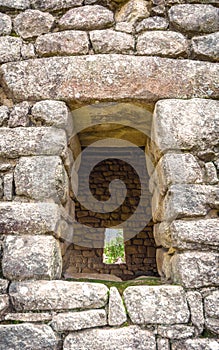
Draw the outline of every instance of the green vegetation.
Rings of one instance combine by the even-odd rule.
[[[116,237],[112,238],[113,239],[108,238],[108,241],[105,242],[104,253],[104,263],[109,264],[121,263],[125,263],[125,255],[124,244],[123,231],[122,229],[118,229],[116,233]]]

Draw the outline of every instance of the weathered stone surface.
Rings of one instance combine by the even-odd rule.
[[[17,61],[19,60],[21,56],[21,52],[22,40],[19,38],[8,36],[2,36],[4,37],[0,37],[0,63],[10,62],[13,61]]]
[[[54,316],[52,321],[51,326],[54,330],[59,332],[74,331],[89,328],[99,327],[107,325],[107,320],[106,311],[104,310],[86,310],[88,311],[72,312],[64,313],[60,313]]]
[[[150,180],[150,189],[152,193],[155,187],[159,187],[159,192],[163,195],[165,194],[169,186],[175,184],[179,184],[202,183],[202,172],[200,167],[196,159],[192,154],[186,153],[179,153],[181,154],[173,153],[167,153],[160,159]]]
[[[219,344],[218,340],[214,339],[207,339],[200,338],[196,339],[189,339],[184,341],[180,341],[172,344],[172,350],[218,350],[219,348]]]
[[[52,320],[53,316],[53,314],[48,312],[49,313],[42,313],[28,312],[26,313],[7,313],[4,318],[5,321],[10,321],[29,322],[47,322]]]
[[[204,58],[205,59],[210,60],[219,61],[219,32],[215,33],[214,33],[203,36],[196,37],[192,38],[192,48],[195,55],[197,57],[200,59]]]
[[[150,3],[149,1],[139,0],[131,0],[124,4],[119,10],[116,14],[115,19],[116,17],[116,22],[129,22],[134,24],[135,23],[141,19],[146,18],[150,16],[149,7],[150,7]]]
[[[205,164],[205,174],[207,182],[207,183],[212,184],[216,184],[218,183],[218,179],[216,167],[213,162],[208,162],[206,163]]]
[[[217,306],[218,306],[219,300],[219,290],[215,290],[204,299],[204,302],[205,316],[215,318],[219,318],[219,310]]]
[[[77,29],[86,30],[101,29],[106,28],[112,25],[114,21],[113,14],[111,11],[104,7],[99,5],[87,5],[82,7],[72,9],[62,16],[59,23],[61,29]]]
[[[49,326],[45,325],[37,325],[37,326],[29,324],[20,324],[18,325],[0,325],[0,349],[29,350],[56,350],[57,341],[55,336],[53,332]]]
[[[8,285],[9,283],[8,281],[4,279],[0,279],[0,294],[6,294],[7,292]]]
[[[186,294],[186,298],[188,303],[191,315],[191,321],[198,331],[198,334],[201,334],[203,330],[204,322],[204,315],[203,304],[202,295],[197,291],[188,291]]]
[[[170,23],[179,30],[181,30],[190,33],[208,33],[215,32],[219,30],[219,9],[212,6],[213,5],[197,4],[185,4],[172,6],[169,11],[169,15]]]
[[[193,336],[194,334],[194,328],[190,326],[184,325],[170,325],[166,326],[162,325],[159,325],[157,331],[157,333],[161,336],[165,338],[174,339],[178,339],[189,338]]]
[[[99,54],[100,53],[118,53],[125,54],[132,53],[134,49],[135,42],[133,36],[129,34],[118,32],[115,31],[111,29],[106,29],[108,30],[100,30],[92,31],[90,34],[91,43],[95,53]]]
[[[134,33],[134,25],[132,23],[126,22],[118,22],[117,24],[116,22],[115,30],[121,32],[123,32],[131,34],[133,31]]]
[[[34,9],[36,9],[48,11],[52,11],[64,9],[73,7],[77,6],[81,6],[83,3],[83,1],[81,0],[49,0],[51,1],[45,0],[31,0],[31,4]]]
[[[50,236],[34,236],[27,235],[23,236],[6,236],[4,243],[3,257],[2,264],[3,274],[7,279],[14,280],[37,279],[57,279],[61,277],[62,261],[60,246],[54,237]]]
[[[79,333],[74,333],[67,336],[64,342],[64,350],[91,349],[118,350],[156,350],[156,344],[155,339],[153,333],[146,330],[142,330],[136,326],[130,326],[122,328],[114,329],[99,329],[89,330],[83,331]]]
[[[107,303],[108,295],[108,289],[105,285],[97,283],[74,282],[60,281],[29,281],[25,282],[13,282],[10,286],[9,294],[10,294],[14,306],[17,311],[30,310],[53,310],[84,309],[101,308]]]
[[[87,54],[89,50],[89,41],[86,32],[69,30],[61,32],[48,34],[43,35],[37,38],[35,45],[37,53],[41,56],[45,56],[58,55],[60,56],[64,55]]]
[[[20,158],[18,163],[15,169],[14,176],[16,192],[17,195],[26,196],[30,198],[39,200],[48,199],[53,199],[57,203],[65,203],[67,198],[68,190],[68,178],[61,159],[57,156],[38,156],[34,157],[24,157]]]
[[[0,127],[4,125],[5,125],[9,118],[9,110],[7,106],[0,106]]]
[[[157,323],[168,324],[187,323],[189,318],[189,311],[186,300],[184,291],[182,287],[176,286],[139,286],[137,287],[128,287],[124,292],[124,298],[128,313],[132,321],[137,324],[155,324]]]
[[[66,135],[64,130],[57,130],[56,128],[38,127],[29,127],[25,128],[21,127],[13,129],[3,128],[0,129],[0,156],[8,158],[15,158],[20,156],[39,155],[63,155],[66,153],[67,141]]]
[[[58,128],[65,129],[69,136],[70,135],[71,135],[73,131],[73,119],[71,114],[68,108],[64,102],[60,101],[46,100],[47,101],[42,101],[38,102],[33,106],[32,110],[32,114],[33,118],[37,121],[41,121],[44,124],[48,126],[53,126]]]
[[[138,37],[136,49],[138,54],[143,55],[149,55],[164,56],[175,57],[182,56],[187,52],[188,46],[186,38],[180,33],[175,32],[171,31],[163,31],[153,31],[145,32]]]
[[[48,33],[52,27],[54,22],[54,18],[51,14],[42,12],[38,10],[27,10],[24,12],[19,14],[14,20],[14,26],[16,33],[25,39],[41,35],[41,34]]]
[[[8,124],[9,127],[14,127],[23,126],[25,127],[29,125],[29,116],[28,118],[29,109],[30,107],[28,102],[26,101],[20,103],[15,105],[11,113],[10,112],[10,116]]]
[[[163,30],[167,29],[169,24],[167,20],[164,18],[156,16],[152,17],[150,17],[142,20],[142,21],[137,24],[135,29],[136,33],[139,33],[143,31],[150,30]]]
[[[7,14],[0,13],[0,35],[7,35],[11,33],[12,27],[12,22],[10,16],[6,15]]]
[[[1,295],[0,296],[0,321],[1,319],[3,314],[5,313],[9,306],[9,298],[7,294],[3,295],[5,294]]]
[[[108,322],[110,326],[119,326],[123,324],[123,323],[127,321],[127,317],[125,308],[123,302],[123,301],[116,287],[111,287],[110,290],[109,304],[108,317]]]
[[[160,243],[163,247],[170,248],[171,246],[180,249],[199,249],[201,250],[206,247],[215,248],[219,245],[219,218],[214,218],[216,219],[196,220],[191,221],[177,220],[172,222],[171,224],[167,222],[162,222],[159,226],[155,231],[155,237],[156,241]]]
[[[30,4],[29,0],[0,0],[0,8],[13,9],[20,10],[24,10],[28,8]]]
[[[169,340],[167,339],[161,338],[157,338],[157,350],[170,350]]]
[[[9,63],[1,66],[2,82],[9,94],[17,100],[61,99],[65,101],[77,100],[86,101],[106,99],[116,100],[128,98],[132,100],[141,99],[149,101],[156,101],[162,98],[185,98],[197,96],[202,97],[218,97],[217,83],[218,70],[215,64],[188,60],[179,60],[150,57],[134,57],[129,55],[103,54],[83,57],[56,57],[25,61],[17,63]],[[171,141],[170,135],[167,131],[173,123],[169,115],[179,118],[179,110],[176,116],[170,111],[187,107],[186,115],[189,124],[180,132],[189,136],[185,138],[193,142],[197,134],[200,140],[196,143],[200,144],[205,127],[199,128],[191,139],[191,123],[200,123],[200,112],[204,110],[201,120],[205,120],[206,126],[213,123],[212,116],[215,111],[217,101],[199,100],[192,102],[182,100],[178,101],[162,101],[172,106],[165,118],[165,143],[167,138]],[[213,137],[211,130],[208,126],[208,140]],[[185,120],[185,115],[178,125],[182,125]],[[193,122],[193,112],[197,113]],[[214,129],[214,139],[218,139],[216,134]],[[181,141],[180,137],[177,142]]]
[[[184,252],[180,254],[175,253],[171,260],[172,270],[172,278],[174,282],[181,284],[187,288],[198,288],[211,285],[216,285],[219,283],[218,270],[218,264],[219,254],[211,252],[201,252],[197,251],[195,252]]]
[[[205,321],[205,328],[211,332],[211,333],[215,333],[215,334],[219,335],[219,319],[217,318],[218,319],[212,318],[206,318]]]
[[[36,57],[35,53],[35,49],[34,44],[30,43],[26,44],[23,44],[21,50],[21,55],[23,59],[29,59],[34,58]]]
[[[14,181],[13,173],[7,173],[9,174],[5,174],[3,178],[3,184],[4,190],[3,192],[4,196],[4,200],[9,201],[11,201],[13,197],[13,179]]]
[[[155,143],[159,154],[170,149],[180,149],[185,150],[196,149],[207,150],[210,144],[213,148],[218,142],[219,135],[218,118],[219,101],[201,99],[197,99],[185,100],[174,100],[159,101],[156,105],[152,128],[152,139]]]
[[[0,177],[0,199],[4,198],[3,197],[4,190],[3,187],[3,179],[4,178]]]

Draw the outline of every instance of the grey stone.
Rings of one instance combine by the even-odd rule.
[[[42,12],[38,10],[27,10],[24,12],[19,14],[14,20],[14,26],[16,33],[25,39],[41,35],[41,34],[48,33],[52,27],[54,23],[54,18],[51,14]]]
[[[203,332],[204,322],[204,315],[203,304],[202,295],[197,291],[188,291],[186,294],[187,301],[188,303],[191,315],[191,321],[192,323],[196,328],[198,332],[198,334],[201,334]]]
[[[155,338],[152,332],[146,330],[142,330],[136,326],[131,326],[127,327],[114,329],[99,329],[89,330],[83,331],[79,333],[74,333],[67,336],[64,342],[64,350],[94,349],[111,350],[156,350],[156,345]]]
[[[9,110],[7,106],[0,106],[0,127],[4,125],[8,121],[9,117]]]
[[[9,298],[7,294],[4,295],[3,293],[1,296],[0,294],[0,319],[1,321],[2,317],[9,307]]]
[[[101,29],[106,28],[112,25],[114,21],[113,14],[111,11],[104,7],[99,5],[87,5],[82,7],[72,9],[62,16],[59,23],[61,29],[73,29],[86,30]]]
[[[68,108],[65,103],[61,101],[46,100],[38,102],[33,106],[32,111],[32,115],[35,121],[40,121],[47,126],[53,126],[58,128],[65,129],[69,136],[73,133],[73,118]]]
[[[49,0],[51,1],[45,0],[31,0],[31,4],[34,9],[36,9],[48,11],[55,11],[69,8],[77,6],[81,6],[83,3],[83,1],[81,0]]]
[[[10,116],[8,124],[9,127],[14,127],[23,126],[25,127],[29,125],[29,117],[28,115],[30,106],[28,102],[26,101],[20,103],[15,105],[11,113],[10,112]]]
[[[38,322],[47,322],[52,320],[53,316],[53,314],[51,313],[42,313],[28,312],[26,313],[7,313],[4,318],[5,321],[12,321],[25,322],[29,322],[33,323]]]
[[[54,330],[58,332],[75,331],[83,329],[90,328],[99,327],[107,325],[107,321],[106,312],[105,310],[88,310],[86,311],[72,312],[64,313],[60,313],[54,316],[52,320],[51,326]]]
[[[156,105],[152,128],[152,140],[155,142],[158,154],[165,152],[170,149],[192,150],[190,149],[206,150],[209,146],[213,147],[218,143],[219,133],[219,122],[218,113],[219,103],[218,101],[196,98],[189,100],[171,100],[159,101]]]
[[[157,16],[153,16],[155,17],[150,17],[142,20],[142,21],[137,24],[135,29],[136,33],[139,33],[148,30],[163,30],[167,29],[169,24],[168,21],[164,18]]]
[[[206,318],[205,321],[205,328],[211,332],[211,333],[215,333],[215,334],[219,335],[219,319],[217,318],[218,319],[210,318]]]
[[[195,339],[190,339],[183,341],[176,342],[172,344],[172,350],[218,350],[219,348],[219,344],[218,340],[214,339],[210,339],[199,338]]]
[[[190,315],[183,288],[178,286],[138,286],[134,287],[128,287],[124,292],[124,298],[128,313],[131,321],[137,324],[168,324],[187,323]]]
[[[14,187],[13,182],[14,180],[13,173],[9,173],[5,175],[4,175],[3,179],[4,193],[3,191],[4,195],[4,200],[9,201],[11,201],[13,198],[13,185]]]
[[[86,32],[69,30],[65,31],[56,33],[46,34],[38,37],[35,44],[36,49],[37,53],[41,56],[45,56],[58,55],[58,56],[67,55],[88,54],[89,48],[89,41]]]
[[[156,225],[159,226],[155,231],[155,238],[157,242],[161,245],[166,248],[174,247],[180,249],[199,249],[201,250],[205,248],[217,248],[219,245],[219,217],[214,219],[199,219],[190,221],[180,220],[176,220],[170,223],[166,222],[161,222],[163,223]]]
[[[35,56],[35,49],[34,44],[30,43],[26,44],[23,44],[22,48],[21,49],[21,54],[23,59],[28,59],[35,58],[36,54]]]
[[[120,23],[116,23],[115,30],[121,32],[123,32],[131,34],[134,30],[134,25],[132,23],[126,22],[118,22]]]
[[[8,287],[9,281],[8,281],[5,279],[0,278],[0,294],[5,294],[7,293],[7,289]]]
[[[10,62],[13,61],[17,61],[21,58],[21,54],[22,40],[19,38],[8,36],[2,36],[4,37],[0,37],[0,63]]]
[[[111,29],[106,29],[108,30],[98,30],[90,32],[90,37],[92,45],[94,52],[98,54],[101,53],[118,53],[125,54],[132,53],[134,49],[135,42],[133,37],[129,34],[125,33],[117,32]]]
[[[30,1],[28,0],[0,0],[0,8],[3,8],[11,10],[23,10],[27,9],[30,5]]]
[[[51,199],[58,203],[65,203],[67,198],[68,190],[68,178],[61,159],[57,156],[37,156],[33,157],[24,157],[20,158],[17,165],[15,169],[14,175],[15,187],[16,195],[25,196],[36,200]]]
[[[24,236],[6,236],[4,243],[3,257],[2,264],[3,274],[7,279],[14,280],[37,279],[57,279],[61,277],[62,263],[61,251],[58,243],[54,237],[50,236],[34,236],[26,235]]]
[[[209,184],[217,184],[218,182],[217,171],[215,166],[213,162],[208,162],[206,163],[205,164],[205,169],[206,175],[206,179]]]
[[[44,127],[29,127],[25,128],[21,127],[13,129],[3,128],[0,129],[0,156],[7,158],[16,158],[20,156],[41,155],[65,155],[67,146],[67,140],[66,135],[64,130],[57,130],[56,128]]]
[[[103,308],[106,304],[108,299],[108,289],[105,285],[97,283],[74,282],[62,281],[27,281],[25,282],[13,282],[10,286],[9,293],[14,306],[17,311],[46,310],[56,310],[81,309]]]
[[[12,22],[10,16],[7,15],[3,13],[0,13],[0,35],[9,35],[11,33],[12,27]]]
[[[90,102],[96,100],[112,100],[124,99],[152,101],[168,98],[210,97],[216,98],[218,94],[217,82],[218,78],[218,70],[216,64],[189,60],[179,60],[154,57],[137,57],[129,55],[101,54],[102,55],[45,58],[33,60],[28,60],[17,63],[8,63],[1,66],[0,71],[2,75],[2,83],[10,96],[17,100],[27,100],[60,99],[68,102],[78,100]],[[171,132],[170,128],[178,131],[172,122],[171,117],[180,118],[179,126],[182,134],[189,135],[185,138],[191,143],[195,141],[199,145],[203,141],[203,132],[208,131],[207,140],[213,139],[212,128],[208,127],[214,123],[212,119],[215,113],[217,101],[198,99],[191,102],[186,100],[176,100],[160,101],[171,108],[165,116],[165,136],[161,138],[166,142],[167,138],[171,141]],[[201,123],[202,127],[192,132],[193,136],[191,138],[191,123],[197,124]],[[176,111],[180,106],[180,111],[187,109],[186,116],[182,113],[176,115]],[[214,143],[218,137],[214,126]],[[187,124],[183,129],[182,124],[187,118]],[[205,119],[206,127],[202,124]],[[182,137],[176,142],[181,141]]]
[[[122,6],[117,12],[115,18],[117,23],[120,22],[129,22],[134,24],[138,21],[144,18],[146,18],[150,16],[150,10],[149,12],[150,3],[149,1],[139,0],[130,0]]]
[[[186,38],[180,33],[175,32],[171,31],[163,31],[153,31],[145,32],[138,37],[136,49],[138,54],[143,55],[148,55],[165,56],[174,57],[183,56],[187,52],[188,46]]]
[[[165,338],[173,339],[177,339],[190,338],[190,337],[194,336],[194,327],[189,326],[185,325],[170,325],[166,326],[162,325],[159,325],[157,331],[157,333],[161,336]]]
[[[205,315],[206,317],[219,318],[219,310],[217,306],[219,302],[219,290],[215,290],[204,299],[204,303]]]
[[[187,288],[197,288],[215,285],[219,284],[218,271],[218,264],[219,254],[211,252],[200,252],[198,251],[194,252],[188,251],[190,252],[184,252],[179,254],[175,253],[171,260],[172,270],[172,279],[174,283],[178,283],[182,285]]]
[[[57,341],[55,336],[53,332],[49,326],[45,325],[34,325],[26,323],[28,324],[10,325],[0,325],[0,349],[5,349],[10,350],[8,349],[19,350],[57,350]]]
[[[219,30],[219,9],[211,5],[199,4],[184,4],[172,6],[169,12],[169,18],[171,25],[172,25],[179,30],[184,31],[188,33],[208,33],[215,32]]]
[[[170,350],[169,340],[164,338],[157,338],[157,350]]]
[[[117,288],[115,287],[111,287],[110,290],[109,303],[108,318],[108,322],[110,326],[119,326],[126,322],[127,320],[126,310],[125,309],[122,298],[121,297]]]
[[[219,61],[219,32],[215,33],[214,33],[203,36],[196,37],[192,38],[192,49],[196,57],[200,59],[205,59],[210,60]]]

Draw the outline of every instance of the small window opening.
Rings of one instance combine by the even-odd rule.
[[[103,254],[103,262],[107,264],[121,264],[125,263],[125,252],[124,241],[123,230],[122,228],[116,229],[112,229],[106,228],[105,233],[104,251]]]

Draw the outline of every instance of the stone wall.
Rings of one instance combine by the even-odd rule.
[[[218,28],[219,8],[216,0],[202,1],[158,1],[132,0],[125,2],[66,0],[0,0],[0,199],[0,349],[32,350],[45,349],[114,349],[187,350],[218,349],[218,263],[218,174],[219,170],[218,79]],[[153,232],[157,248],[156,256],[158,272],[162,279],[159,286],[129,286],[120,294],[115,287],[109,289],[102,283],[73,282],[63,280],[62,271],[70,244],[92,248],[91,244],[98,243],[97,227],[92,227],[93,238],[76,234],[74,196],[77,191],[78,157],[81,151],[80,135],[75,136],[76,120],[82,106],[93,104],[102,106],[112,102],[121,102],[118,117],[124,121],[131,116],[132,124],[137,130],[141,110],[153,111],[152,130],[144,145],[152,202]],[[112,116],[102,114],[102,122],[107,123]],[[127,248],[134,249],[134,238]],[[143,124],[149,121],[143,118]]]

